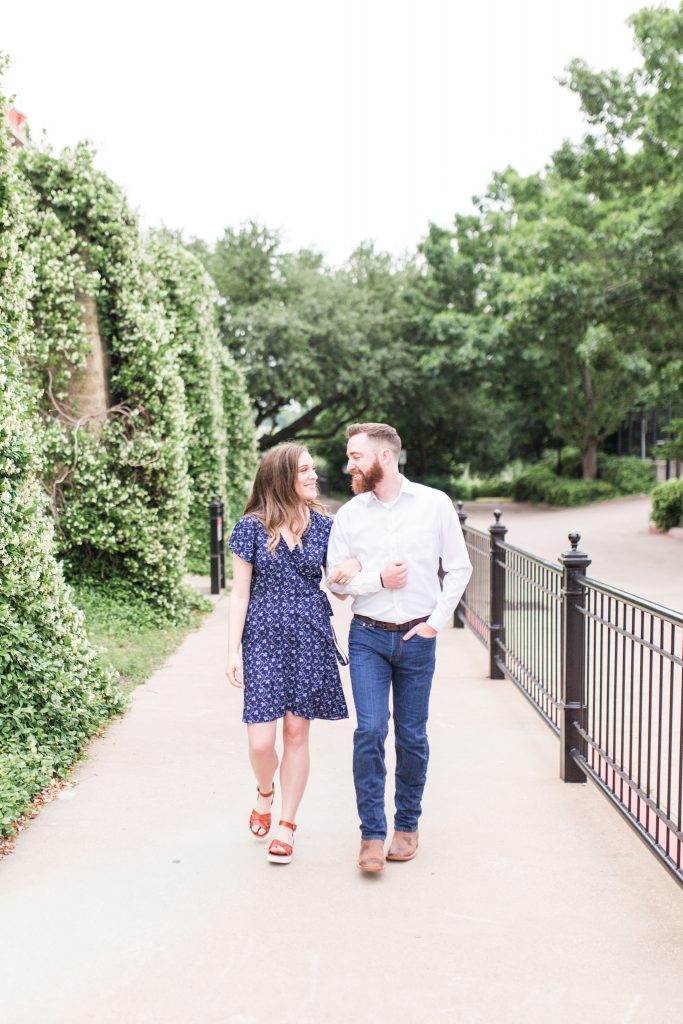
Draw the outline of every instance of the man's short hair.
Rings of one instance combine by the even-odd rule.
[[[400,454],[402,445],[400,437],[396,430],[391,426],[385,423],[370,422],[366,423],[356,423],[347,427],[347,436],[349,439],[355,435],[363,433],[377,442],[379,447],[385,447],[390,449],[398,458]]]

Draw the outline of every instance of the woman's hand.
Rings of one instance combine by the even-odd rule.
[[[228,655],[228,661],[226,669],[226,675],[231,685],[241,689],[244,689],[242,662],[241,654]]]
[[[327,583],[344,585],[348,584],[353,578],[362,568],[361,564],[357,558],[353,557],[336,566],[327,579]]]

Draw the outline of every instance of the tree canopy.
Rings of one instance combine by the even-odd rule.
[[[467,463],[474,472],[493,473],[514,458],[537,458],[546,446],[570,444],[581,449],[584,477],[595,477],[598,449],[631,409],[680,403],[683,362],[681,339],[681,286],[683,282],[683,182],[680,165],[683,130],[683,4],[677,9],[644,9],[630,19],[641,61],[631,73],[593,70],[578,58],[568,66],[563,84],[578,97],[587,127],[579,143],[565,141],[540,172],[523,177],[512,167],[497,172],[470,212],[457,214],[449,227],[432,224],[413,256],[398,263],[369,245],[360,246],[345,265],[333,271],[314,251],[283,252],[278,234],[254,223],[226,231],[214,247],[194,243],[220,292],[222,342],[244,367],[263,449],[290,438],[302,438],[337,463],[341,425],[357,418],[387,419],[397,426],[409,448],[411,473],[424,479],[451,475]]]

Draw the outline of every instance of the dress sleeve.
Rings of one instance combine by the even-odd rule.
[[[249,516],[243,516],[236,524],[229,539],[229,547],[236,555],[245,561],[253,564],[255,560],[256,534],[256,524],[253,518]]]

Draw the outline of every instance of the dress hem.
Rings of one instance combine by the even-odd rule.
[[[312,715],[302,714],[290,708],[286,708],[282,713],[274,718],[248,719],[243,716],[242,720],[243,724],[265,724],[272,721],[278,721],[284,717],[288,711],[297,717],[303,718],[308,721],[339,721],[346,720],[350,717],[348,713],[337,715],[328,715],[324,716],[313,714]]]

